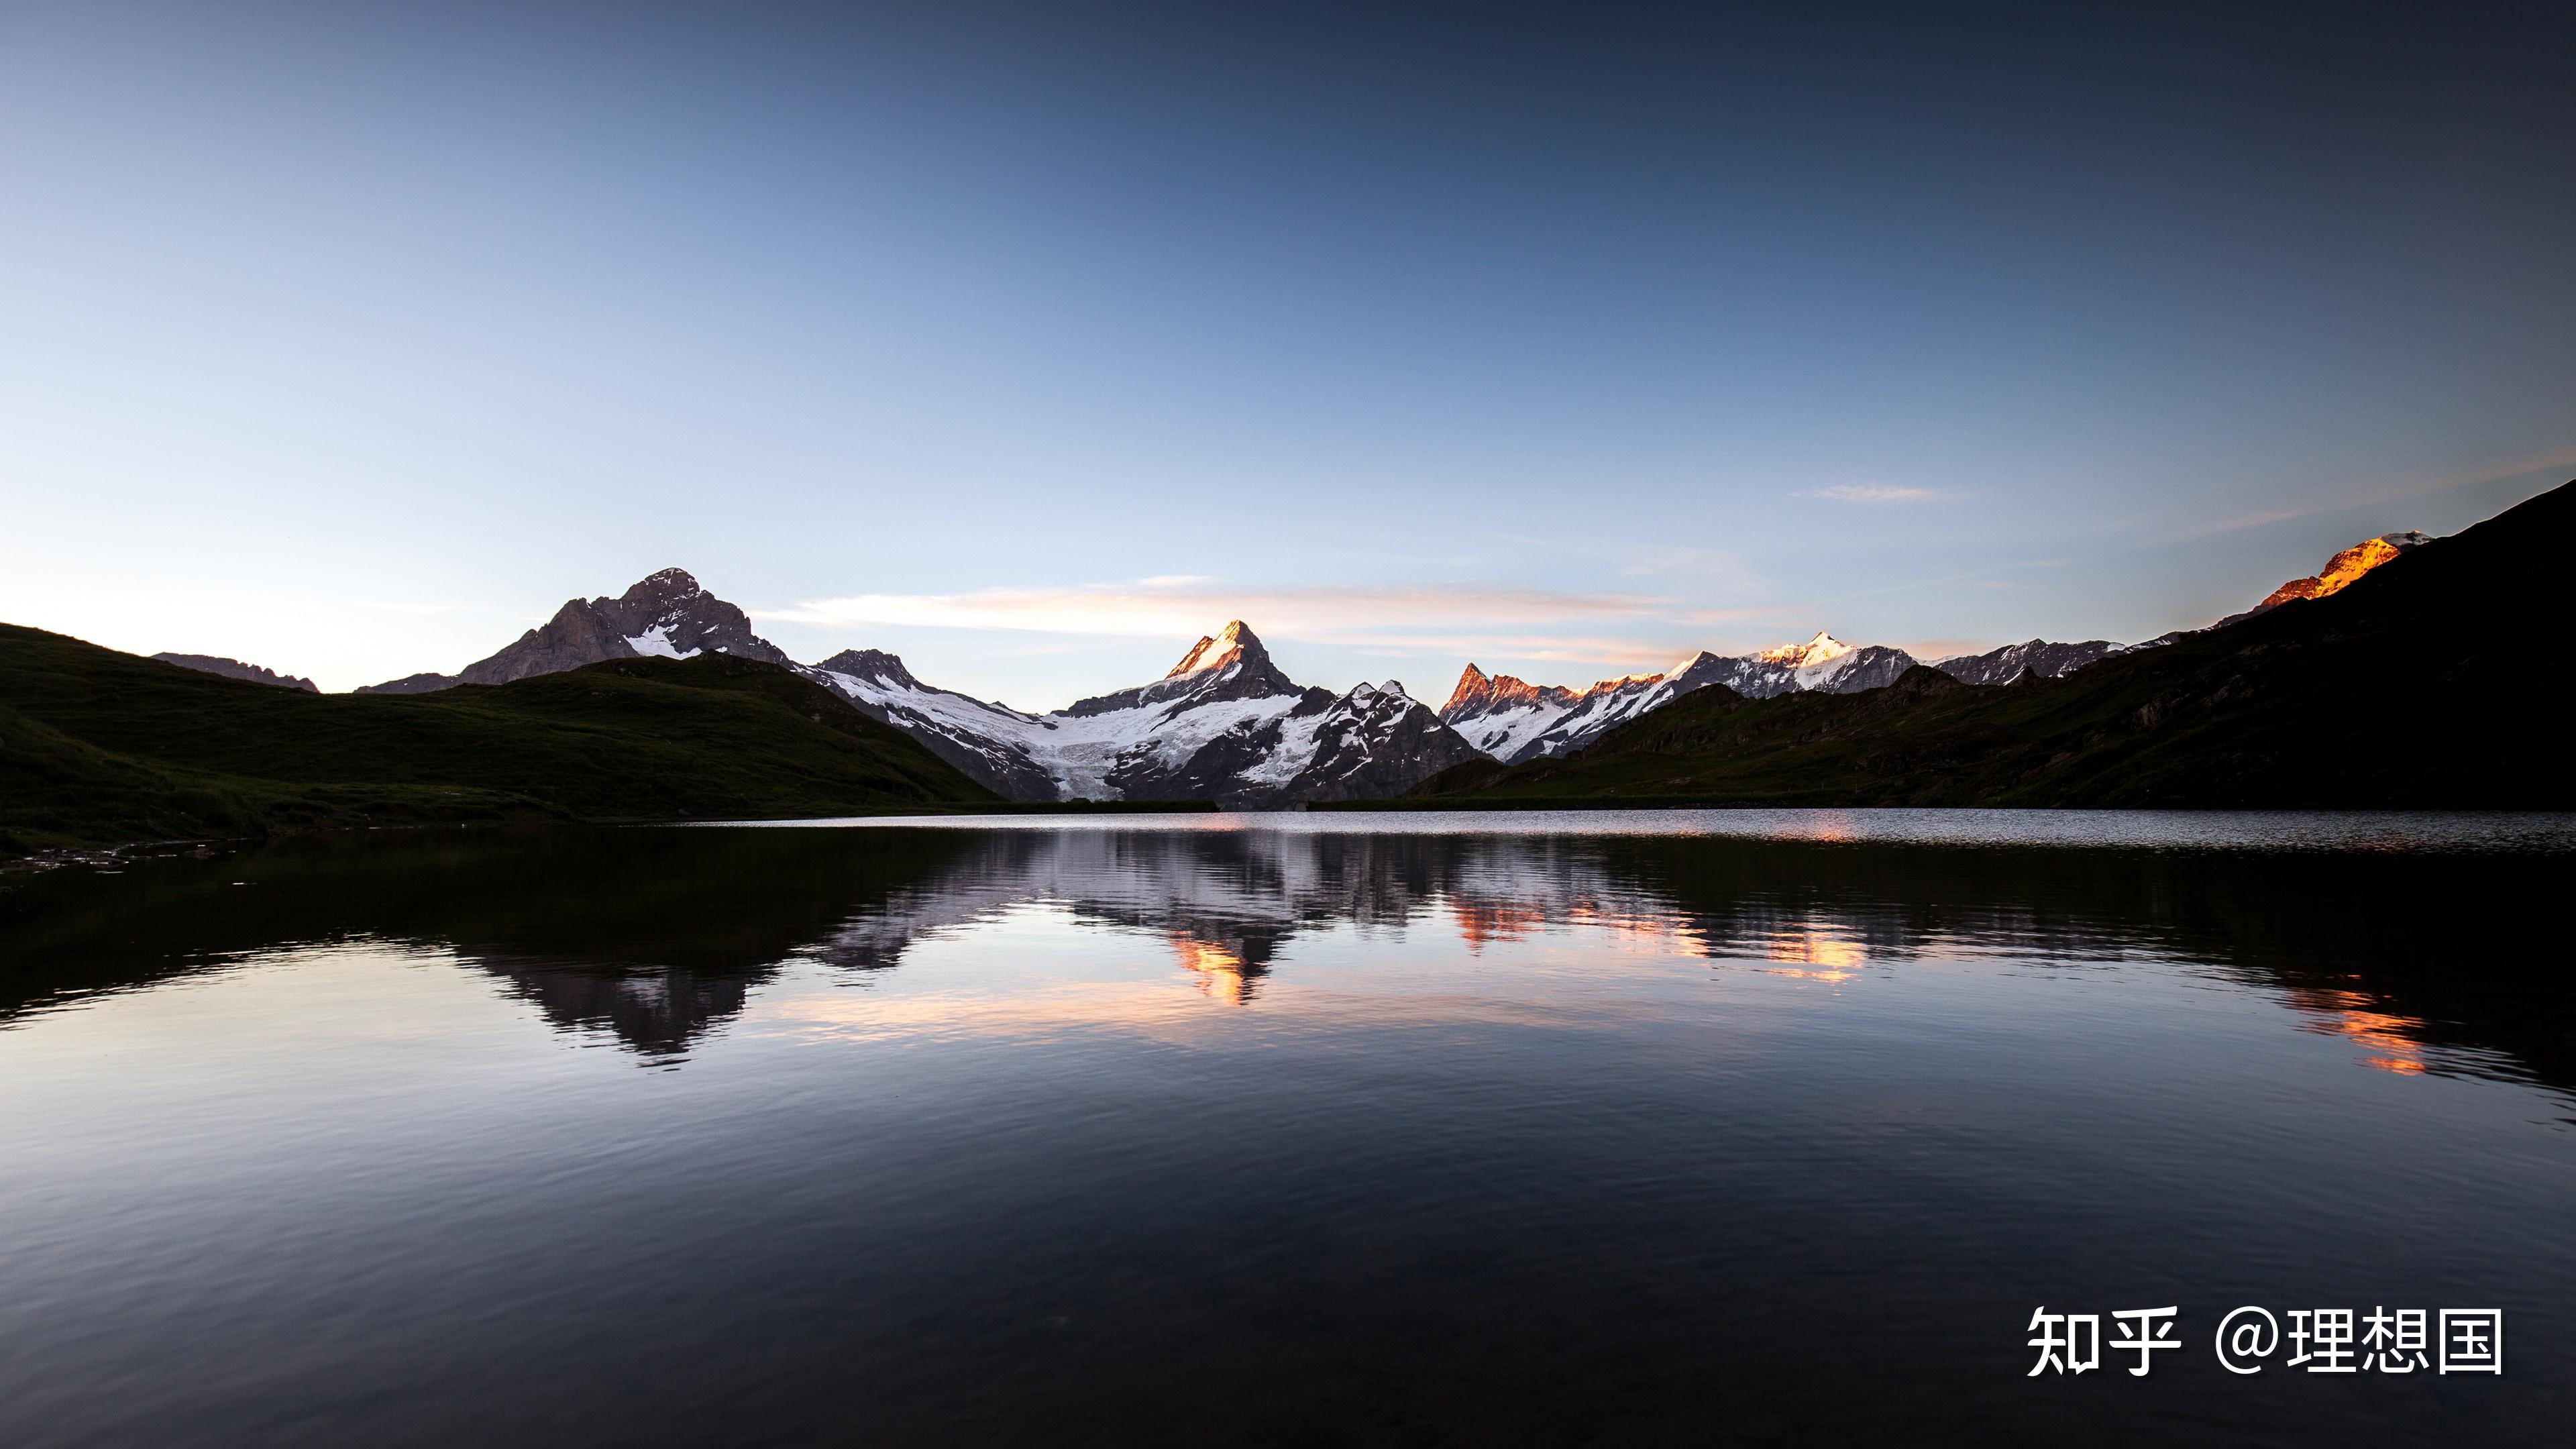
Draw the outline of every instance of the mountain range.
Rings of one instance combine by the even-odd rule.
[[[2213,808],[2566,808],[2576,804],[2576,757],[2565,748],[2561,712],[2530,687],[2531,640],[2560,637],[2576,625],[2556,564],[2576,523],[2576,483],[2567,484],[2454,536],[2344,552],[2318,576],[2288,586],[2249,614],[2145,648],[2121,649],[2051,678],[2032,665],[2003,687],[1977,687],[1933,666],[1909,667],[1891,686],[1849,694],[1802,690],[1758,698],[1725,686],[1704,687],[1568,755],[1469,762],[1417,786],[1407,801],[1428,808],[1632,807],[1685,805],[1986,806]]]
[[[1438,711],[1412,698],[1398,681],[1363,682],[1339,693],[1294,682],[1241,620],[1195,642],[1162,678],[1037,714],[924,683],[894,653],[854,648],[807,666],[757,634],[744,610],[707,592],[687,571],[671,567],[641,580],[618,596],[567,600],[548,622],[455,674],[420,673],[356,691],[369,696],[441,694],[465,686],[495,687],[623,661],[726,659],[791,671],[866,717],[894,727],[981,788],[1012,802],[1199,800],[1248,809],[1392,798],[1465,765],[1508,766],[1576,757],[1622,728],[1706,690],[1733,701],[1873,695],[1909,677],[1922,663],[1900,648],[1852,645],[1821,631],[1805,642],[1732,657],[1701,650],[1664,671],[1600,681],[1580,690],[1487,674],[1470,662]],[[1931,662],[1939,675],[1977,686],[2056,678],[2190,635],[2170,635],[2138,645],[2037,640]],[[2421,534],[2391,534],[2340,552],[2317,575],[2285,584],[2253,609],[2212,627],[2229,627],[2297,602],[2326,598],[2426,542]],[[310,692],[312,684],[227,658],[159,655],[179,667]]]
[[[649,576],[619,596],[568,600],[547,624],[454,675],[418,674],[361,689],[360,694],[419,694],[475,684],[500,684],[618,659],[723,655],[778,664],[828,688],[859,711],[908,734],[978,784],[1014,801],[1211,800],[1236,809],[1391,796],[1476,752],[1395,681],[1359,684],[1340,694],[1297,684],[1280,671],[1257,636],[1239,620],[1200,639],[1163,678],[1040,715],[924,684],[893,653],[853,649],[808,667],[753,632],[742,609],[709,593],[688,573],[674,567]]]
[[[1532,685],[1511,676],[1488,676],[1470,662],[1439,715],[1487,756],[1505,765],[1570,756],[1615,729],[1700,688],[1718,685],[1745,699],[1767,699],[1799,691],[1849,695],[1886,688],[1922,661],[1892,646],[1851,646],[1821,631],[1809,641],[1744,656],[1722,657],[1703,651],[1664,672],[1601,681],[1584,690]],[[1929,661],[1930,667],[1966,684],[2005,685],[2025,677],[2053,679],[2113,656],[2173,643],[2194,631],[2182,631],[2128,646],[2101,639],[2072,643],[2035,639],[1986,652]],[[2428,539],[2409,531],[2373,539],[2334,555],[2317,575],[2287,582],[2254,608],[2210,626],[2218,629],[2253,618],[2290,600],[2327,597]]]
[[[1572,754],[1603,734],[1696,690],[1717,684],[1749,697],[1767,697],[1799,690],[1849,693],[1886,686],[1916,662],[1906,652],[1883,646],[1852,647],[1821,631],[1809,641],[1733,658],[1702,651],[1666,671],[1599,682],[1582,691],[1533,686],[1511,676],[1488,677],[1470,662],[1441,713],[1441,719],[1466,736],[1483,755],[1507,763]]]
[[[1394,795],[1436,772],[1475,757],[1475,750],[1395,681],[1357,685],[1340,695],[1290,681],[1251,630],[1236,620],[1215,635],[1202,638],[1158,681],[1083,700],[1051,714],[1027,713],[922,684],[892,654],[847,650],[808,672],[864,710],[909,733],[976,780],[1015,800],[1208,799],[1237,809]]]

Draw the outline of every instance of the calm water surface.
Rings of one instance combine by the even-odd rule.
[[[2571,817],[1660,811],[1642,816],[1232,816],[372,837],[0,882],[0,1443],[17,1445],[1734,1443],[2569,1444],[2576,1432],[2576,996],[2560,914],[2576,849]],[[2239,1306],[2504,1308],[2503,1376],[2225,1374],[2210,1351],[2219,1316]],[[2150,1373],[2028,1377],[2031,1312],[2179,1306],[2183,1343]]]

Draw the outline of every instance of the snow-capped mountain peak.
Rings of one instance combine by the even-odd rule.
[[[1363,681],[1342,698],[1366,708],[1380,701],[1411,702],[1400,681],[1390,679],[1376,683]]]
[[[1167,675],[1149,684],[1086,699],[1050,714],[1028,714],[922,684],[894,656],[876,651],[847,650],[810,672],[867,712],[906,731],[975,778],[1015,799],[1214,799],[1233,806],[1261,806],[1395,794],[1446,767],[1474,757],[1473,748],[1403,692],[1401,682],[1361,683],[1342,696],[1296,684],[1281,673],[1256,635],[1239,620],[1198,641]]]
[[[1812,639],[1802,644],[1785,645],[1762,651],[1753,657],[1765,663],[1784,664],[1794,668],[1803,668],[1828,662],[1853,652],[1853,647],[1834,638],[1828,632],[1819,631]]]

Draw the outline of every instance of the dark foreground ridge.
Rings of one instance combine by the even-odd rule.
[[[324,696],[180,668],[37,630],[0,624],[0,853],[125,841],[257,836],[298,829],[530,818],[633,820],[824,817],[841,814],[988,809],[1003,803],[899,731],[861,714],[828,690],[774,664],[728,655],[617,660],[494,686],[462,686],[422,695]]]
[[[2233,808],[2576,808],[2576,759],[2553,690],[2530,670],[2531,641],[2563,638],[2575,622],[2557,560],[2576,525],[2576,483],[2569,483],[2457,535],[2416,545],[2327,598],[2293,598],[2229,626],[2183,636],[2166,647],[2108,658],[2063,677],[1980,688],[1919,666],[1884,688],[1848,695],[1802,693],[1755,701],[1712,685],[1620,728],[1574,756],[1513,766],[1476,760],[1435,775],[1397,801],[1332,808],[1503,808],[1673,806],[1987,806]]]

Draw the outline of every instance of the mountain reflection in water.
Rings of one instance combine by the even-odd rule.
[[[604,1031],[654,1065],[674,1065],[791,962],[861,973],[898,968],[916,944],[1032,904],[1060,908],[1080,925],[1161,941],[1211,1001],[1248,1008],[1301,932],[1450,933],[1472,952],[1569,928],[1651,941],[1657,950],[1833,983],[1928,956],[2017,955],[2068,967],[2156,956],[2277,992],[2319,1031],[2353,1038],[2379,1070],[2459,1072],[2576,1087],[2576,1011],[2553,927],[2529,905],[2555,893],[2566,857],[2549,851],[2411,853],[2377,837],[2349,852],[1949,846],[1849,839],[1839,827],[1792,839],[1113,829],[961,831],[894,827],[850,830],[628,830],[342,838],[138,865],[113,881],[65,873],[0,892],[0,1019],[300,945],[370,939],[449,951],[504,981],[562,1031]]]
[[[2576,1380],[2576,1010],[2553,910],[2576,839],[2567,820],[1746,812],[1393,821],[1321,817],[379,834],[0,880],[0,1445],[199,1445],[1656,1443],[2562,1444]],[[2503,1377],[2231,1375],[2208,1352],[2220,1316],[2242,1305],[2503,1309],[2513,1347]],[[2185,1345],[2151,1376],[2028,1377],[2031,1313],[2177,1306]]]

